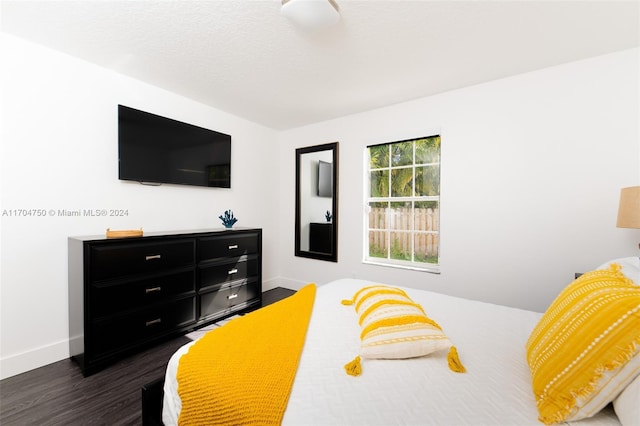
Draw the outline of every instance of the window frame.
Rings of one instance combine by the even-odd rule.
[[[364,181],[364,192],[363,263],[439,274],[441,258],[440,251],[440,238],[441,234],[440,219],[441,195],[442,136],[440,132],[434,132],[426,136],[368,145],[364,151],[364,170],[366,175]],[[411,164],[397,165],[392,165],[391,150],[389,154],[389,163],[387,167],[376,169],[371,169],[370,154],[371,147],[387,145],[390,150],[392,145],[407,142],[412,142],[436,137],[440,139],[437,162],[425,163],[416,163],[416,144],[413,142]],[[388,221],[385,228],[370,228],[370,221],[371,203],[386,203],[386,216],[387,220],[391,217],[394,203],[409,203],[411,209],[410,230],[395,229]],[[438,188],[437,195],[415,195],[416,177],[416,168],[429,166],[438,166]],[[437,235],[437,263],[415,261],[415,239],[417,234],[432,234]],[[436,202],[438,207],[436,219],[438,223],[437,230],[416,230],[415,204],[419,202]],[[393,196],[391,187],[392,177],[391,171],[411,167],[412,171],[411,196]],[[392,233],[410,233],[411,247],[411,260],[392,259],[391,254]],[[371,175],[378,170],[389,170],[388,177],[389,194],[385,197],[371,197]],[[385,258],[370,256],[369,233],[373,231],[383,231],[386,239],[387,254]]]

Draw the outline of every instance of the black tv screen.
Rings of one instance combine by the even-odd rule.
[[[318,186],[317,195],[320,197],[332,197],[332,163],[327,162],[320,160],[318,163]]]
[[[163,183],[214,187],[231,188],[231,136],[226,134],[160,116],[118,104],[119,179],[137,181],[142,183],[159,184]]]

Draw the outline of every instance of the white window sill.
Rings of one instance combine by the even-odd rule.
[[[440,265],[425,264],[425,266],[419,265],[415,263],[398,261],[389,262],[369,259],[364,259],[362,263],[372,265],[389,267],[430,273],[436,274],[440,274]]]

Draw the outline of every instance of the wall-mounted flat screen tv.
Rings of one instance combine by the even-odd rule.
[[[229,188],[231,184],[231,136],[226,134],[171,119],[125,106],[118,105],[118,116],[119,179],[151,184],[174,184]]]
[[[332,163],[319,160],[318,165],[318,188],[317,193],[319,197],[332,197]]]

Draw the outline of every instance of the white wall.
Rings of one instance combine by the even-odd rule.
[[[2,80],[1,197],[1,221],[0,344],[0,375],[5,377],[68,357],[67,280],[67,236],[104,234],[106,228],[121,229],[142,228],[146,231],[184,230],[221,227],[218,215],[231,208],[239,220],[236,227],[263,227],[264,270],[265,286],[277,275],[278,208],[255,208],[277,205],[279,194],[273,166],[278,160],[277,133],[269,129],[96,66],[1,33]],[[168,185],[153,187],[117,180],[117,107],[119,103],[232,135],[232,189],[200,188]],[[127,209],[126,217],[62,217],[56,213],[63,209]],[[42,209],[56,212],[43,217],[14,217],[11,212],[18,209]]]
[[[640,184],[640,136],[639,49],[635,49],[546,69],[284,132],[280,136],[282,206],[281,283],[294,288],[312,280],[320,284],[342,277],[356,277],[429,290],[528,309],[543,311],[576,272],[587,271],[610,259],[637,255],[640,231],[615,228],[620,188]],[[435,132],[442,134],[441,205],[441,275],[363,264],[363,156],[366,145],[431,135]],[[332,263],[294,257],[293,233],[288,231],[294,212],[294,149],[329,142],[339,141],[339,263]]]
[[[321,284],[342,277],[359,277],[542,311],[576,271],[585,271],[611,258],[636,255],[640,231],[614,228],[620,187],[640,184],[639,53],[637,49],[547,69],[281,133],[61,54],[1,33],[1,83],[0,211],[20,209],[128,209],[129,216],[118,218],[76,217],[0,217],[0,379],[68,357],[66,238],[70,235],[102,234],[107,227],[118,229],[143,227],[147,231],[219,227],[218,215],[230,207],[239,219],[238,225],[264,228],[264,289],[282,285],[294,288],[312,280]],[[441,275],[436,275],[362,264],[363,155],[366,145],[432,134],[442,134]],[[118,102],[233,135],[232,190],[170,186],[150,187],[117,180],[117,112]],[[295,147],[339,141],[339,263],[293,257]]]

